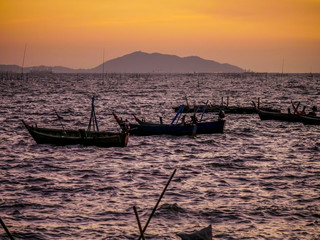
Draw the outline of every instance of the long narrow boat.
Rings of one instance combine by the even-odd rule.
[[[257,109],[257,111],[261,120],[275,120],[293,122],[303,122],[303,120],[300,115],[288,113],[279,113],[266,111],[259,109]]]
[[[302,115],[287,113],[280,113],[270,112],[259,109],[257,109],[259,116],[261,120],[274,120],[292,122],[301,122],[307,125],[320,125],[320,117],[313,116],[309,115]]]
[[[129,135],[128,131],[124,127],[121,133],[103,131],[99,131],[99,127],[98,126],[94,108],[94,96],[92,99],[92,106],[91,115],[87,131],[83,129],[75,130],[65,130],[61,122],[60,122],[63,129],[47,128],[41,128],[34,126],[29,125],[22,120],[24,125],[37,144],[69,145],[75,145],[79,144],[84,145],[92,145],[102,147],[123,147],[127,146]],[[57,117],[60,118],[60,116]]]
[[[229,97],[227,97],[227,102],[225,106],[223,98],[222,96],[221,100],[221,104],[220,105],[208,104],[208,100],[205,105],[198,105],[194,104],[193,106],[189,104],[187,97],[185,95],[186,105],[182,105],[173,107],[176,113],[180,110],[181,106],[185,106],[184,107],[182,111],[185,113],[194,113],[198,111],[207,112],[218,112],[222,111],[227,114],[254,114],[258,113],[256,107],[248,106],[229,106]],[[280,112],[280,110],[271,108],[262,107],[260,108],[260,98],[258,98],[258,108],[267,111],[272,112]]]
[[[228,106],[214,105],[210,105],[206,107],[205,112],[218,112],[222,110],[227,114],[256,114],[257,112],[256,108],[248,106],[247,107],[245,106],[239,107],[241,106]],[[183,111],[185,113],[191,113],[196,111],[197,108],[199,112],[200,111],[204,111],[203,110],[205,107],[205,105],[196,105],[194,106],[189,106],[191,107],[186,106]],[[260,108],[266,111],[275,112],[279,112],[281,111],[277,109],[267,108]],[[173,107],[174,111],[176,112],[179,110],[180,106],[177,106]]]
[[[24,125],[37,144],[50,144],[63,146],[64,145],[77,145],[77,144],[90,146],[91,145],[101,147],[123,147],[127,146],[128,141],[129,133],[125,132],[118,133],[114,132],[101,132],[87,131],[83,129],[75,130],[69,130],[46,128],[41,128],[33,126],[28,125],[23,121]]]
[[[165,124],[147,123],[141,122],[137,124],[130,123],[124,121],[120,118],[114,113],[113,114],[117,122],[122,128],[126,125],[129,125],[129,130],[130,134],[135,135],[143,136],[154,135],[174,135],[178,136],[185,135],[207,134],[218,133],[223,133],[225,124],[225,120],[206,122],[199,122],[195,124]]]

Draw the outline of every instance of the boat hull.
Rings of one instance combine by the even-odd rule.
[[[227,106],[213,105],[205,107],[204,105],[200,105],[200,106],[191,107],[185,106],[185,108],[183,110],[184,113],[192,113],[196,111],[197,109],[200,113],[201,112],[205,109],[205,112],[218,112],[222,110],[227,114],[255,114],[257,113],[257,109],[254,107],[245,107],[231,106]],[[271,112],[279,112],[281,111],[277,109],[267,108],[262,108],[263,110]],[[178,107],[173,107],[174,111],[177,112],[179,110],[180,106],[176,106]]]
[[[278,113],[265,111],[258,109],[257,109],[259,116],[261,120],[276,120],[280,121],[297,122],[302,122],[302,120],[300,116],[295,114],[283,113]]]
[[[320,117],[310,116],[301,116],[302,120],[305,125],[320,125]]]
[[[225,120],[221,121],[209,122],[198,123],[194,125],[172,125],[172,126],[165,124],[144,125],[136,124],[129,124],[130,128],[129,130],[130,134],[135,135],[143,136],[152,135],[173,135],[180,136],[185,135],[208,134],[219,133],[223,133],[225,124]]]
[[[87,132],[84,130],[64,130],[58,129],[40,128],[31,126],[24,123],[25,126],[30,134],[36,142],[38,144],[50,144],[62,146],[67,145],[77,145],[77,144],[89,146],[108,147],[123,147],[127,146],[129,135],[128,133],[96,132]]]
[[[292,122],[301,122],[307,125],[320,125],[320,117],[311,116],[305,115],[301,115],[285,113],[281,113],[269,112],[258,109],[257,109],[259,116],[261,120],[274,120]]]

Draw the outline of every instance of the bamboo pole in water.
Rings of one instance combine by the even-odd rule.
[[[136,217],[139,229],[140,235],[143,240],[145,240],[143,232],[140,221],[137,211],[135,206],[133,206],[133,207]]]
[[[175,169],[167,183],[165,187],[156,204],[150,216],[149,217],[149,218],[143,230],[141,231],[144,233],[145,233],[148,226],[158,206],[164,194],[172,179],[176,171],[176,169]],[[140,234],[139,240],[143,237]]]
[[[9,231],[1,218],[0,217],[0,222],[2,226],[6,232],[8,236],[11,240],[15,240],[14,239]]]

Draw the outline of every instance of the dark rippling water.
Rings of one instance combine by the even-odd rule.
[[[143,226],[175,167],[177,172],[147,230],[146,239],[179,239],[175,233],[204,228],[212,223],[214,239],[320,239],[320,126],[304,126],[303,124],[271,121],[260,121],[258,115],[228,115],[224,134],[177,137],[167,136],[130,137],[127,148],[102,148],[94,147],[37,145],[21,124],[21,119],[42,126],[59,126],[59,122],[55,121],[54,109],[64,117],[64,126],[70,128],[85,128],[89,120],[92,94],[96,96],[96,113],[101,129],[120,131],[111,114],[115,110],[120,116],[132,120],[133,113],[148,120],[158,121],[160,115],[168,123],[175,114],[171,107],[185,103],[185,93],[191,102],[203,103],[207,100],[219,104],[222,97],[230,96],[230,105],[250,105],[251,101],[261,98],[262,105],[286,110],[292,100],[301,101],[301,105],[320,107],[320,75],[316,75],[313,80],[308,80],[306,75],[290,75],[282,77],[274,75],[250,75],[246,76],[222,75],[108,75],[104,82],[99,75],[54,75],[31,77],[23,81],[1,80],[0,131],[0,215],[16,239],[138,239],[138,228],[132,207],[136,205]],[[0,228],[0,239],[7,239],[4,232]],[[207,114],[205,118],[217,118],[212,114]]]

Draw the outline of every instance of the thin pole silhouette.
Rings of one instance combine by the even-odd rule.
[[[0,217],[0,222],[2,226],[3,227],[7,234],[10,239],[10,240],[14,240],[14,239],[9,231],[1,218]]]
[[[145,240],[143,232],[140,221],[138,214],[138,213],[135,206],[133,206],[133,207],[136,217],[139,229],[140,235],[143,240]]]
[[[167,183],[155,206],[153,209],[153,210],[145,226],[142,231],[144,234],[146,230],[156,210],[164,194],[172,179],[176,171],[176,169],[175,169]],[[140,234],[139,240],[143,237]]]

